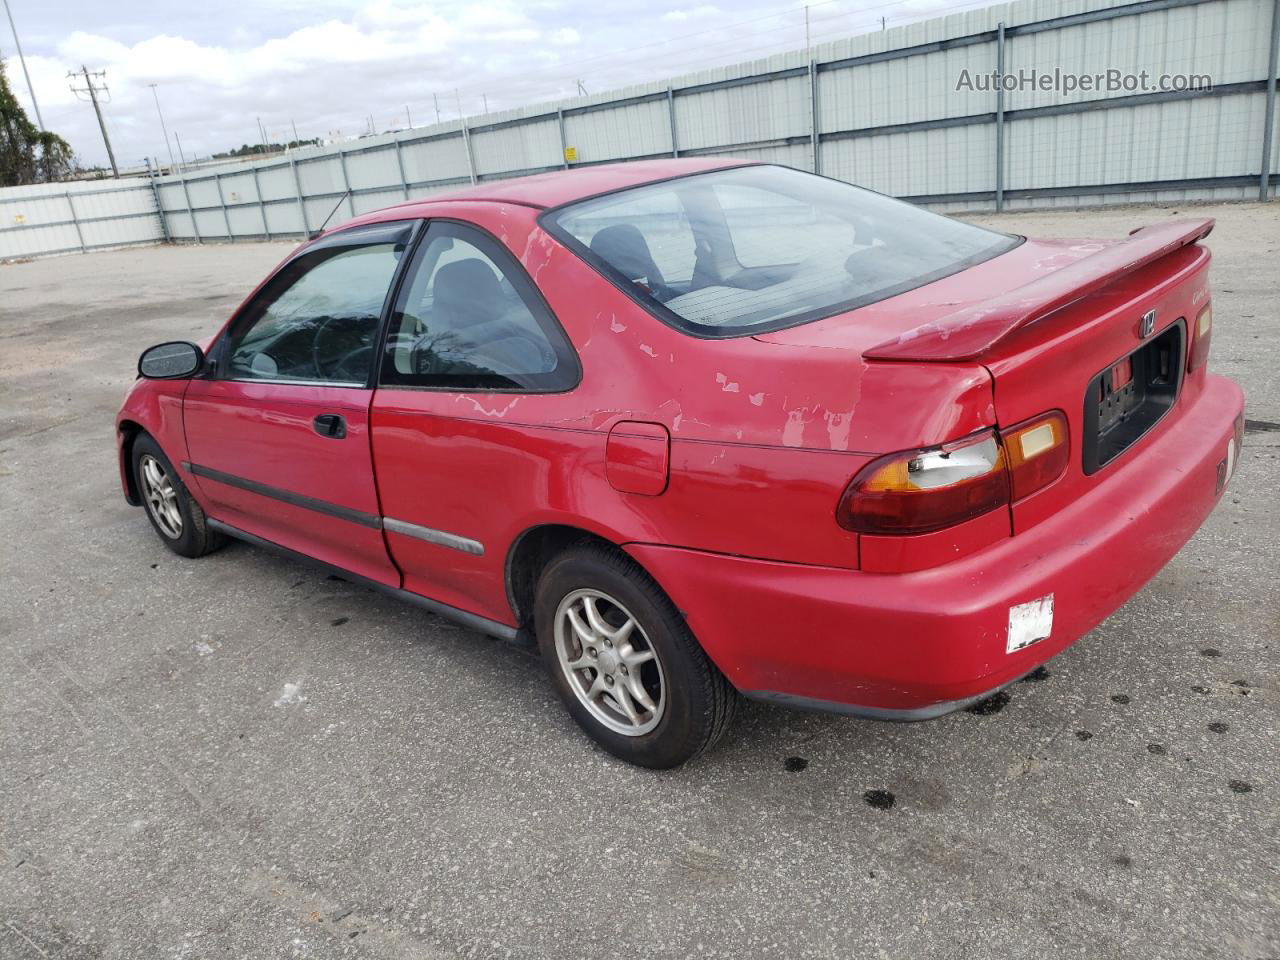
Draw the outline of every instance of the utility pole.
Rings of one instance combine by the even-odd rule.
[[[433,100],[437,120],[437,124],[441,124],[441,116],[439,103],[437,94],[433,93]]]
[[[295,147],[300,146],[300,140],[298,132],[296,126],[296,122],[291,119],[291,126],[293,131]]]
[[[265,156],[269,151],[267,135],[261,120],[259,116],[256,119],[261,140],[263,147],[263,155]]]
[[[175,129],[174,139],[177,145],[179,158],[183,167],[185,167],[187,163],[182,147],[179,135]]]
[[[157,111],[166,145],[167,150],[170,156],[171,168],[175,165],[173,151],[168,136],[162,112],[159,103],[156,83],[152,83],[148,85],[152,90],[156,105]]]
[[[43,133],[44,126],[22,49],[8,0],[4,0],[5,8],[14,38],[15,44],[35,113],[38,126]]]
[[[489,113],[487,102],[487,95],[482,92],[483,110],[486,115]]]
[[[409,106],[406,104],[406,112],[407,126],[412,129],[412,119]]]
[[[85,84],[85,88],[78,88],[72,82],[71,89],[75,95],[87,94],[94,108],[112,169],[114,178],[119,179],[119,173],[98,98],[99,91],[109,96],[109,91],[105,83],[105,71],[99,71],[91,74],[82,63],[81,70],[69,72],[67,76],[73,80],[83,77]],[[103,80],[101,86],[95,85],[95,79]]]
[[[805,41],[806,61],[812,58],[809,53],[811,48],[810,27],[810,7],[806,4],[804,8]]]
[[[581,96],[587,96],[588,93],[581,79],[576,81],[578,93]]]

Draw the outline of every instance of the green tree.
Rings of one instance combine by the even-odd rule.
[[[54,133],[39,130],[31,122],[10,88],[5,69],[5,63],[0,59],[0,186],[12,186],[63,179],[71,174],[73,169],[73,155],[70,147],[64,139]]]

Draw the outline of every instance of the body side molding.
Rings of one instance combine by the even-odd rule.
[[[208,522],[211,527],[229,536],[322,569],[338,572],[346,579],[415,605],[485,634],[509,641],[516,641],[521,639],[517,628],[469,612],[412,592],[382,584],[334,565],[257,536],[209,516]]]

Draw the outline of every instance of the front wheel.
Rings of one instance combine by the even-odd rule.
[[[663,769],[677,766],[701,754],[720,738],[732,718],[737,694],[699,646],[679,612],[651,578],[624,553],[594,545],[571,548],[548,564],[539,581],[535,609],[535,623],[540,649],[558,693],[576,722],[598,743],[615,756],[641,766]]]
[[[168,548],[179,555],[190,558],[200,557],[224,543],[222,535],[210,528],[203,510],[190,494],[170,461],[150,435],[140,434],[132,445],[132,468],[136,486],[152,526]]]

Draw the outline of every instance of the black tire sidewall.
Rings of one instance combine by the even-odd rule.
[[[142,507],[153,528],[164,544],[175,553],[187,557],[197,557],[206,552],[206,525],[202,510],[198,517],[193,510],[193,500],[180,475],[172,463],[152,437],[143,433],[135,441],[132,448],[131,463],[135,485],[143,502]],[[171,538],[159,527],[146,500],[140,472],[140,461],[144,455],[151,455],[161,463],[174,486],[183,523],[181,537]]]
[[[709,663],[678,612],[656,585],[628,558],[590,547],[572,549],[551,562],[539,580],[534,616],[539,648],[555,688],[575,721],[599,744],[615,756],[638,765],[659,769],[674,767],[698,755],[708,743],[713,728],[711,700],[704,677],[716,668]],[[666,705],[662,719],[653,730],[639,736],[625,736],[603,726],[578,699],[563,672],[555,648],[555,614],[562,599],[574,590],[586,588],[599,590],[620,601],[636,619],[660,659],[665,685]]]

